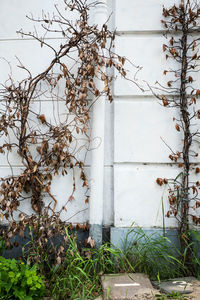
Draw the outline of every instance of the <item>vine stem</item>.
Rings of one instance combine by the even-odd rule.
[[[181,189],[180,198],[180,205],[181,211],[180,209],[181,219],[180,226],[179,231],[180,229],[181,243],[183,248],[185,243],[184,241],[187,235],[189,227],[188,213],[189,211],[189,182],[190,160],[189,153],[192,141],[192,138],[190,130],[190,115],[188,110],[187,87],[187,82],[188,60],[188,47],[187,43],[188,39],[188,26],[186,18],[187,9],[187,5],[186,5],[183,12],[182,17],[182,34],[181,43],[182,53],[181,62],[182,60],[181,67],[181,72],[180,95],[180,107],[181,117],[183,121],[183,136],[184,134],[183,140],[184,142],[182,151],[183,155],[183,169]]]

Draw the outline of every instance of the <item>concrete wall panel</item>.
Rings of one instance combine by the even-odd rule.
[[[177,0],[169,0],[165,1],[155,0],[148,0],[144,1],[138,0],[115,0],[115,6],[116,26],[118,31],[150,31],[163,30],[163,27],[160,21],[162,18],[162,10],[163,4],[167,8],[176,3],[180,2]]]
[[[156,99],[150,98],[143,99],[141,98],[128,100],[124,98],[115,102],[115,135],[114,139],[115,143],[115,162],[161,163],[171,163],[169,156],[171,152],[167,145],[175,152],[181,149],[181,144],[182,134],[176,131],[175,126],[176,122],[173,122],[173,117],[176,117],[176,111],[174,108],[170,109],[164,108],[163,106],[159,105]]]
[[[115,213],[114,216],[114,225],[117,227],[131,227],[133,223],[134,225],[146,228],[153,227],[163,227],[163,219],[166,227],[176,227],[177,225],[175,218],[166,218],[165,216],[168,210],[167,187],[160,187],[156,182],[157,177],[173,178],[181,171],[169,166],[158,166],[154,165],[150,166],[140,165],[129,165],[121,164],[119,165],[115,165],[114,170],[114,193],[115,197],[114,208]],[[164,213],[162,209],[162,201],[164,206]]]
[[[131,80],[135,80],[135,74],[136,76],[137,82],[146,92],[141,91],[132,81],[126,80],[120,76],[118,76],[116,81],[114,90],[115,96],[120,96],[124,95],[128,96],[135,95],[152,95],[152,93],[149,89],[147,83],[152,87],[158,87],[157,80],[162,86],[167,86],[167,82],[175,78],[171,73],[167,73],[166,75],[162,75],[164,70],[169,70],[169,68],[176,68],[177,66],[174,61],[169,59],[166,62],[165,54],[162,49],[162,45],[167,42],[166,38],[160,34],[155,35],[151,34],[139,34],[137,35],[122,35],[116,39],[116,53],[126,57],[129,61],[125,64],[125,68],[127,71],[127,77]],[[134,67],[139,65],[142,69],[136,74],[137,69]],[[162,94],[166,92],[158,92]],[[154,90],[156,93],[157,91],[155,88]],[[178,87],[175,84],[174,87]]]

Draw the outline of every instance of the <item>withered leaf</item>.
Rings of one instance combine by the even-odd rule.
[[[163,44],[163,52],[165,52],[167,48],[167,45]]]
[[[192,60],[196,59],[197,57],[197,53],[196,53],[192,56]]]
[[[169,44],[173,46],[174,42],[174,38],[172,37],[169,42],[171,43]]]
[[[46,121],[45,115],[43,114],[41,115],[38,116],[38,117],[40,120],[43,125]]]
[[[190,99],[190,106],[192,104],[196,104],[196,98],[194,97]]]
[[[37,170],[37,165],[35,165],[33,169],[34,174]]]
[[[59,255],[56,259],[57,265],[61,265],[62,261],[61,257]]]
[[[91,247],[92,248],[96,247],[95,246],[95,242],[91,237],[90,235],[87,240],[87,242]]]
[[[68,201],[71,201],[75,199],[73,195],[70,195],[68,199]]]
[[[163,185],[163,179],[161,178],[157,178],[156,181],[157,184],[161,186]]]
[[[200,95],[200,89],[197,89],[196,91],[196,95]]]
[[[196,173],[200,173],[200,168],[198,167],[196,167],[195,171]]]
[[[175,127],[177,131],[180,131],[180,128],[178,124],[176,124]]]

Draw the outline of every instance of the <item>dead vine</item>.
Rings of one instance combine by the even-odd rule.
[[[33,16],[29,17],[30,20],[41,24],[45,32],[44,37],[39,37],[37,32],[27,33],[20,29],[18,33],[25,37],[38,41],[42,47],[48,48],[52,54],[52,58],[47,68],[40,73],[35,75],[19,61],[21,69],[28,75],[18,83],[11,76],[2,87],[0,91],[1,106],[0,115],[0,131],[1,141],[6,140],[0,147],[1,154],[16,153],[23,166],[21,173],[1,178],[0,193],[0,202],[1,220],[5,219],[10,221],[8,231],[2,232],[7,239],[7,244],[11,245],[9,239],[18,233],[23,236],[27,226],[34,229],[35,239],[39,247],[45,249],[47,240],[59,232],[64,225],[60,218],[61,212],[66,210],[66,204],[74,199],[74,193],[77,188],[75,178],[73,174],[73,191],[67,202],[60,211],[56,211],[58,201],[51,191],[53,178],[59,174],[64,176],[79,167],[83,187],[88,190],[88,182],[84,167],[84,162],[78,158],[77,153],[81,147],[80,140],[84,140],[86,145],[90,140],[90,112],[92,105],[101,96],[105,94],[109,101],[113,101],[111,86],[114,76],[109,70],[114,68],[122,77],[126,78],[126,72],[124,66],[126,59],[114,53],[115,32],[109,30],[106,23],[100,28],[96,25],[90,25],[90,8],[100,4],[96,2],[90,4],[81,0],[74,0],[70,1],[64,0],[65,10],[61,11],[55,6],[56,12],[52,17],[43,14],[42,18],[36,19]],[[45,114],[37,111],[36,105],[43,100],[50,100],[60,104],[64,103],[62,110],[57,121],[52,123]],[[47,34],[54,34],[61,35],[62,39],[59,46],[55,47],[46,39]],[[31,201],[33,213],[29,215],[22,211],[23,202]],[[74,22],[68,19],[68,12],[74,13],[78,16]],[[98,89],[97,81],[103,82],[103,90]],[[20,212],[20,221],[16,222],[16,212]],[[88,229],[88,224],[84,225],[78,224],[79,228]],[[85,202],[88,203],[88,195]]]
[[[166,31],[166,36],[171,36],[167,44],[163,44],[162,48],[167,60],[173,60],[178,68],[163,71],[164,76],[169,77],[166,87],[158,83],[158,93],[153,92],[155,96],[159,99],[164,107],[169,108],[175,108],[180,116],[172,118],[175,123],[175,129],[180,133],[182,142],[182,149],[176,152],[172,151],[169,156],[171,162],[177,164],[181,171],[174,180],[170,180],[161,178],[157,178],[157,182],[160,186],[164,184],[169,185],[169,202],[170,208],[167,213],[167,217],[173,216],[178,220],[182,249],[185,250],[190,241],[190,235],[189,230],[193,220],[194,225],[199,225],[200,221],[198,207],[200,206],[199,191],[200,186],[199,179],[195,180],[196,175],[198,177],[200,172],[199,168],[195,166],[199,154],[197,149],[198,139],[200,135],[198,119],[200,119],[200,111],[198,107],[198,100],[200,93],[197,77],[199,70],[199,63],[200,58],[199,51],[200,39],[197,34],[200,29],[200,7],[197,1],[189,0],[183,1],[181,0],[180,5],[173,5],[170,9],[163,8],[163,12],[164,20],[161,21]]]

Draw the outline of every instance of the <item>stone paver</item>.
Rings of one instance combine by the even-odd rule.
[[[106,275],[102,276],[102,284],[104,296],[104,299],[122,300],[124,299],[128,300],[129,299],[140,300],[144,300],[148,299],[150,300],[155,299],[155,294],[159,294],[159,292],[155,289],[153,287],[149,279],[145,274],[135,273],[131,273],[127,274],[114,274]]]
[[[181,294],[185,295],[189,298],[186,299],[196,300],[200,300],[200,281],[198,280],[194,277],[183,277],[181,278],[177,278],[172,280],[162,281],[161,280],[160,288],[161,292],[167,293],[168,294],[173,292],[171,291],[178,292]],[[153,282],[154,286],[158,287],[159,289],[159,285],[158,282]]]
[[[154,282],[154,285],[158,288],[160,288],[160,291],[167,294],[171,294],[173,292],[177,292],[180,294],[189,294],[193,292],[194,290],[194,288],[192,282],[197,279],[193,277],[186,277],[182,278],[178,278],[170,280],[165,281],[161,281],[160,284],[158,282]]]
[[[192,297],[190,298],[193,300],[199,300],[200,298],[200,281],[195,278],[196,279],[191,282],[193,286],[194,290],[192,294],[188,295]]]

